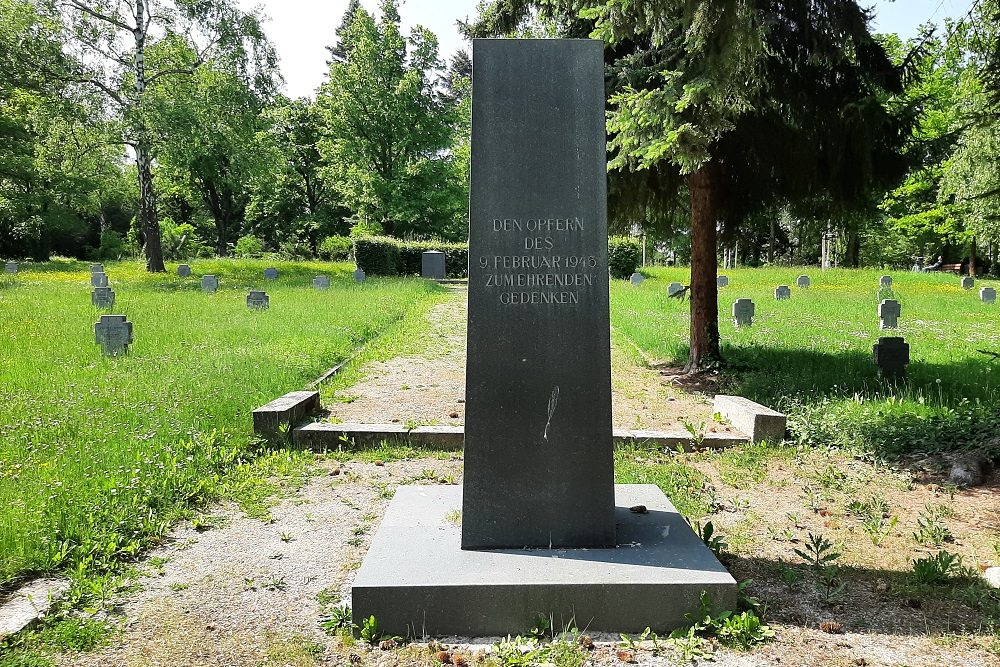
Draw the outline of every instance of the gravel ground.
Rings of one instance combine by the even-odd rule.
[[[417,423],[427,425],[460,425],[464,423],[467,291],[456,290],[453,299],[430,310],[422,354],[371,363],[363,369],[363,380],[338,394],[338,401],[327,405],[331,420],[348,423]],[[613,345],[612,356],[613,424],[619,428],[636,428],[670,431],[684,430],[683,421],[708,431],[734,432],[731,428],[716,423],[712,418],[711,396],[684,391],[655,370],[639,365],[624,351]]]
[[[121,629],[112,646],[94,653],[62,656],[58,664],[88,667],[258,666],[367,665],[381,667],[434,665],[433,652],[421,644],[388,651],[345,643],[320,631],[322,609],[349,598],[350,584],[396,484],[461,483],[461,461],[425,458],[380,464],[321,459],[308,483],[273,507],[271,522],[247,519],[234,507],[217,507],[215,529],[199,532],[188,525],[178,527],[165,546],[146,557],[139,589],[121,600],[114,618]],[[768,528],[780,524],[788,512],[801,512],[801,531],[832,530],[823,514],[805,515],[797,478],[819,463],[810,460],[795,466],[789,461],[774,463],[765,484],[735,491],[720,480],[711,463],[698,463],[726,499],[711,517],[731,539],[748,525],[754,539],[745,539],[725,561],[739,580],[755,580],[753,592],[767,603],[775,640],[748,653],[719,649],[712,664],[728,667],[800,666],[805,667],[998,667],[1000,659],[987,651],[991,636],[977,627],[977,619],[958,606],[929,600],[919,610],[882,590],[879,576],[907,566],[907,528],[901,528],[889,547],[864,549],[865,536],[846,534],[851,566],[863,568],[842,602],[829,607],[819,603],[809,581],[785,586],[773,567],[789,557],[791,544],[767,538]],[[975,552],[995,533],[998,519],[996,478],[991,486],[955,496],[954,551]],[[881,488],[908,523],[910,510],[939,497],[933,485],[904,490],[896,479]],[[615,636],[599,634],[588,664],[622,667]],[[446,638],[444,643],[476,663],[475,657],[499,638]],[[846,459],[824,459],[869,485],[885,471]],[[643,666],[676,664],[670,657],[643,650],[635,657]],[[843,624],[843,634],[825,634],[818,625],[831,619]]]

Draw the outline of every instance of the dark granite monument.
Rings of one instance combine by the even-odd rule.
[[[452,635],[479,637],[522,632],[541,615],[596,631],[641,632],[646,626],[663,633],[686,624],[685,614],[698,613],[702,593],[707,593],[717,608],[731,609],[736,603],[736,583],[656,485],[615,485],[613,473],[603,44],[592,40],[474,40],[473,115],[464,486],[403,486],[398,488],[351,588],[354,618],[376,617],[383,631],[409,637]]]
[[[602,43],[588,40],[484,40],[476,42],[473,108],[468,339],[462,546],[466,548],[610,546],[614,544],[613,485],[606,201],[606,141]]]

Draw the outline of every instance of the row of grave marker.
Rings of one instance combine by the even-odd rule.
[[[128,346],[133,342],[133,324],[123,315],[102,315],[95,325],[95,340],[106,356],[117,356],[127,353]],[[113,307],[115,300],[115,293],[108,285],[108,280],[102,265],[91,265],[93,290],[92,301],[94,306],[104,309]],[[246,299],[247,308],[261,310],[269,308],[269,296],[265,291],[251,290]],[[207,274],[202,276],[201,283],[202,289],[207,293],[215,293],[219,287],[219,281],[216,275]],[[328,290],[331,284],[329,276],[321,275],[313,278],[313,287],[318,290]],[[182,264],[178,269],[178,276],[187,277],[191,275],[190,267]],[[265,278],[269,280],[277,279],[277,269],[270,268],[265,270]],[[364,272],[359,268],[354,274],[355,281],[362,282],[365,278]]]
[[[880,330],[893,329],[898,328],[898,319],[901,314],[901,306],[899,302],[893,299],[886,299],[879,302],[878,313],[880,321]],[[751,299],[742,298],[733,303],[732,314],[735,326],[740,327],[752,326],[753,318],[755,314],[755,305]]]
[[[992,287],[982,287],[980,291],[980,299],[985,303],[994,304],[996,300],[996,290]],[[779,300],[791,299],[791,288],[787,285],[780,285],[774,289],[774,299]],[[679,282],[671,282],[666,289],[669,297],[684,291],[685,287]],[[796,281],[796,286],[801,289],[808,289],[811,285],[810,277],[806,275],[799,275]],[[892,289],[892,276],[880,276],[880,289]],[[962,278],[961,284],[964,289],[973,289],[975,282],[974,278],[966,276]],[[718,275],[716,284],[721,289],[729,286],[729,277],[725,275]],[[632,274],[630,281],[635,287],[641,284],[646,278],[637,272]]]

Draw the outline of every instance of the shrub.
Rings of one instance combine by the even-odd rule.
[[[354,254],[357,265],[368,275],[398,275],[398,262],[399,242],[392,238],[373,236],[369,237],[359,237],[354,240]]]
[[[170,216],[165,216],[160,220],[162,252],[165,260],[180,260],[195,257],[210,257],[213,253],[213,249],[199,238],[196,228],[188,223],[177,224]]]
[[[237,240],[235,248],[235,254],[239,257],[247,258],[260,256],[263,252],[263,243],[260,238],[252,235],[246,235]]]
[[[422,253],[429,250],[445,251],[447,275],[451,277],[466,277],[468,266],[468,244],[424,241],[406,242],[383,236],[358,237],[354,241],[354,253],[357,264],[368,275],[419,275],[421,271]]]
[[[98,259],[107,260],[113,260],[120,259],[126,252],[126,248],[121,234],[113,230],[106,230],[101,234],[100,241],[100,247],[98,251]]]
[[[282,260],[287,261],[304,260],[313,259],[313,253],[308,243],[295,239],[282,242],[279,247],[278,257]]]
[[[617,236],[609,238],[609,269],[611,277],[615,279],[627,279],[639,268],[642,257],[642,250],[638,241],[630,237]]]
[[[352,238],[344,236],[327,236],[320,244],[318,248],[318,253],[321,258],[330,261],[346,260],[350,257],[353,246]]]

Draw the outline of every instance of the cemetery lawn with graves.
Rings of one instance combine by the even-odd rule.
[[[158,541],[175,521],[220,498],[236,499],[251,515],[266,516],[267,497],[276,490],[271,477],[301,475],[303,457],[261,453],[253,438],[250,411],[280,395],[302,387],[379,333],[397,324],[409,311],[429,308],[440,296],[433,283],[399,279],[371,279],[359,285],[351,279],[352,264],[221,261],[194,261],[192,277],[148,274],[137,263],[106,263],[105,268],[118,299],[111,312],[92,307],[89,264],[65,261],[24,265],[16,276],[0,276],[0,467],[0,592],[35,575],[52,571],[67,572],[75,582],[69,598],[84,605],[108,593],[115,581],[103,579]],[[134,325],[134,341],[125,357],[105,358],[95,343],[94,324],[104,311],[125,315]],[[246,298],[249,289],[265,289],[271,297],[269,310],[249,311]],[[203,274],[216,274],[221,284],[218,293],[204,294],[199,283]],[[316,274],[331,276],[329,291],[314,291],[310,283]],[[270,265],[279,269],[279,280],[264,282],[261,272]]]
[[[242,302],[265,263],[196,263],[193,279],[143,275],[125,265],[108,267],[124,312],[136,325],[136,342],[128,358],[102,360],[94,344],[85,270],[26,272],[0,292],[5,334],[20,360],[3,424],[17,449],[3,452],[3,553],[34,535],[34,550],[4,566],[7,580],[35,571],[83,567],[78,581],[93,588],[67,614],[18,640],[0,664],[395,665],[477,664],[501,666],[688,663],[712,657],[718,665],[1000,665],[1000,595],[979,577],[985,566],[1000,565],[1000,511],[996,475],[980,487],[960,488],[946,481],[953,452],[997,446],[997,363],[978,349],[1000,351],[996,312],[950,275],[894,273],[894,294],[879,293],[879,272],[782,268],[729,270],[730,286],[720,291],[720,322],[727,367],[685,383],[677,380],[687,341],[687,303],[665,297],[669,281],[687,282],[686,270],[649,269],[641,286],[613,280],[610,310],[616,348],[646,359],[668,393],[740,394],[789,413],[789,441],[683,454],[634,444],[615,449],[616,482],[659,485],[745,587],[738,615],[700,619],[676,637],[595,635],[591,648],[584,619],[544,619],[518,637],[439,643],[388,641],[370,624],[359,639],[349,634],[350,584],[398,484],[460,484],[461,453],[395,446],[315,454],[266,453],[250,445],[249,410],[305,383],[359,346],[360,352],[322,393],[328,407],[393,362],[425,377],[445,376],[462,332],[454,321],[436,321],[452,296],[420,280],[372,280],[359,287],[348,282],[349,265],[278,265],[283,278],[269,285],[271,311],[251,314]],[[870,355],[879,333],[876,305],[890,295],[902,303],[899,332],[912,346],[908,381],[890,384],[877,379]],[[743,296],[757,303],[754,326],[736,330],[728,316],[733,301]],[[423,393],[406,386],[385,411],[417,414]],[[210,268],[223,277],[220,295],[201,295],[195,279]],[[54,561],[48,535],[74,535],[80,545]],[[313,293],[308,281],[321,270],[334,277],[330,293]],[[135,563],[130,577],[115,579],[133,559],[129,551],[154,544],[167,537]],[[687,423],[694,435],[720,426],[706,416]],[[791,300],[774,302],[773,289],[792,284]],[[793,287],[800,272],[812,276],[809,290]],[[200,317],[217,328],[197,327]]]

